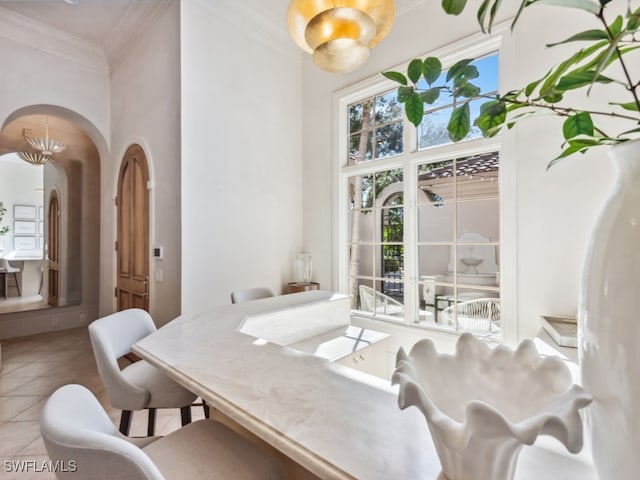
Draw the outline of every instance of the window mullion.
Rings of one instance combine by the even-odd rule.
[[[405,267],[404,278],[405,283],[404,288],[405,317],[404,321],[410,324],[418,322],[418,309],[417,266],[418,262],[417,255],[417,182],[417,168],[413,162],[406,156],[403,163],[403,173],[404,183],[403,187],[404,203],[404,263]]]

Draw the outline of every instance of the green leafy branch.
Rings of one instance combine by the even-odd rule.
[[[389,70],[382,75],[399,84],[397,97],[404,104],[406,117],[417,127],[424,119],[425,104],[432,105],[443,95],[448,95],[454,107],[447,126],[450,139],[455,142],[464,139],[473,125],[477,126],[485,137],[494,136],[505,127],[511,128],[522,120],[546,113],[565,118],[562,128],[564,140],[562,153],[549,164],[578,152],[583,153],[593,147],[618,144],[640,135],[640,80],[633,80],[628,65],[628,57],[640,47],[640,41],[636,37],[640,29],[640,8],[632,9],[630,0],[624,16],[619,15],[609,23],[605,17],[605,8],[612,0],[523,0],[512,25],[513,29],[525,8],[535,4],[546,4],[583,10],[595,16],[602,28],[580,32],[547,47],[577,42],[589,44],[564,60],[540,78],[529,83],[523,88],[496,95],[487,95],[474,82],[480,76],[471,59],[462,60],[449,67],[443,84],[435,85],[443,72],[442,63],[438,58],[414,59],[409,63],[406,74]],[[567,91],[585,89],[588,96],[594,84],[622,86],[629,94],[628,101],[610,101],[611,110],[580,109],[561,104]],[[483,31],[489,33],[502,0],[484,0],[478,10],[477,19]],[[597,121],[603,118],[617,118],[627,121],[631,126],[612,136]],[[445,12],[457,15],[463,11],[467,0],[442,0]],[[481,105],[479,114],[472,122],[469,102],[478,98],[488,99]],[[621,80],[604,74],[614,64],[619,66],[624,75]],[[423,79],[427,88],[418,87]]]
[[[0,201],[0,224],[7,210],[4,206],[2,201],[1,203]],[[2,236],[6,234],[10,231],[10,227],[8,226],[3,226],[5,227],[0,227],[0,236]]]

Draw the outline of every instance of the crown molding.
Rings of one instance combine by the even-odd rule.
[[[175,0],[163,0],[154,2],[131,2],[110,33],[109,39],[104,46],[104,50],[112,71],[120,63],[129,49],[164,12],[173,4],[175,4]]]
[[[4,8],[0,7],[0,37],[12,42],[18,43],[28,47],[75,63],[98,71],[109,72],[109,67],[106,57],[100,47],[78,37],[56,29]]]

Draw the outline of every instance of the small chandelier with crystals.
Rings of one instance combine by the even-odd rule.
[[[25,139],[36,152],[18,152],[18,157],[29,163],[36,165],[43,165],[51,161],[53,155],[63,152],[67,149],[67,145],[62,142],[61,141],[49,138],[48,121],[48,117],[45,121],[45,137],[32,137],[25,134]]]

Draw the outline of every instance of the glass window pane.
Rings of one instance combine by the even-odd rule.
[[[478,285],[494,287],[497,286],[497,273],[499,269],[497,256],[498,246],[494,245],[471,244],[465,245],[458,244],[457,249],[457,282],[466,285]]]
[[[385,205],[390,198],[398,193],[402,192],[403,186],[403,173],[402,169],[393,169],[375,173],[375,185],[376,199],[382,200]]]
[[[455,204],[451,203],[446,204],[430,205],[419,205],[417,209],[418,219],[418,242],[439,242],[448,241],[450,242],[454,240],[454,212]]]
[[[386,94],[382,95],[376,97],[375,112],[375,120],[376,124],[387,123],[396,120],[400,120],[403,115],[403,106],[397,101],[397,90],[394,90]]]
[[[492,241],[495,242],[499,241],[499,199],[490,199],[465,202],[459,202],[457,205],[457,230],[459,235],[466,233],[470,234],[476,233],[487,239],[480,242]],[[467,241],[479,241],[468,237]]]
[[[451,306],[455,304],[455,295],[456,291],[455,287],[450,286],[438,285],[436,283],[436,291],[434,295],[434,305],[432,309],[434,313],[434,321],[438,326],[450,328],[455,326],[455,322],[451,321],[453,314]]]
[[[351,209],[356,209],[369,208],[372,206],[373,188],[373,175],[364,175],[362,176],[349,177],[349,200]]]
[[[376,149],[375,158],[384,158],[401,154],[403,151],[403,129],[402,122],[397,122],[379,128],[375,130],[376,142]]]
[[[447,126],[453,109],[450,107],[434,111],[429,112],[424,115],[422,122],[418,128],[418,148],[420,149],[432,146],[451,143]]]
[[[350,244],[350,262],[349,275],[352,277],[358,276],[367,277],[374,277],[374,245],[354,244]]]
[[[351,165],[373,159],[373,131],[369,131],[361,134],[354,134],[349,137],[350,144],[348,164]]]
[[[453,280],[449,271],[449,267],[452,247],[448,245],[420,245],[418,248],[418,273],[420,280],[424,276],[434,276],[436,282],[452,282]]]
[[[474,84],[481,88],[481,93],[490,93],[498,90],[498,57],[497,52],[493,54],[473,62],[473,63],[477,68],[480,74],[478,78],[474,79]]]
[[[453,307],[455,314],[450,315],[451,312],[443,312],[442,318],[448,320],[452,320],[456,330],[471,332],[477,334],[496,334],[500,333],[501,312],[501,305],[498,292],[494,292],[470,289],[459,289],[457,297],[457,301]]]
[[[381,212],[382,216],[382,242],[396,242],[400,243],[403,241],[404,223],[404,211],[403,207],[391,207],[389,208],[383,208]]]
[[[362,210],[349,210],[349,243],[371,243],[375,241],[375,214],[373,210],[367,209]]]
[[[418,204],[423,204],[440,205],[444,201],[454,199],[453,161],[449,160],[447,161],[437,162],[429,164],[423,164],[418,166],[418,189],[417,198]]]
[[[364,129],[370,129],[373,125],[372,119],[373,121],[372,114],[373,101],[371,98],[362,102],[350,105],[349,108],[349,132],[351,133],[358,132]]]
[[[467,199],[497,197],[499,192],[499,183],[498,179],[499,171],[499,157],[498,152],[490,152],[492,153],[483,154],[456,160],[457,180],[457,195],[459,199]]]

